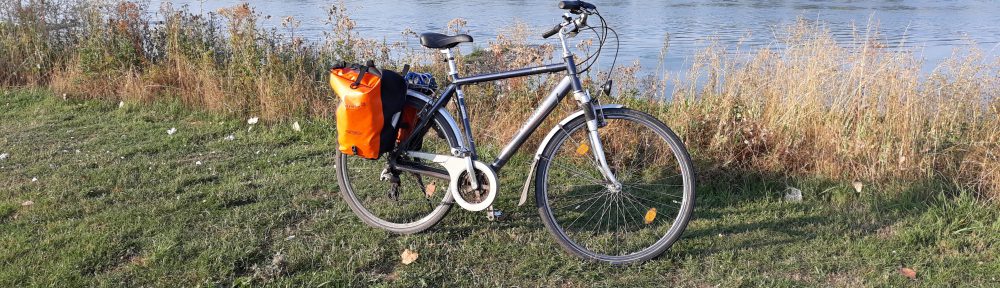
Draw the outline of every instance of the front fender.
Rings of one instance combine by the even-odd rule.
[[[546,136],[539,146],[536,152],[522,191],[518,206],[523,206],[526,202],[529,188],[530,189],[534,174],[537,167],[537,164],[543,152],[547,147],[558,131],[560,130],[571,121],[581,117],[585,117],[583,109],[568,116],[558,123]],[[624,105],[616,104],[609,104],[605,105],[594,106],[595,110],[614,109],[624,108]]]

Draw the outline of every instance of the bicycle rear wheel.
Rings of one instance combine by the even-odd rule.
[[[605,180],[590,148],[585,117],[578,117],[561,128],[543,151],[536,170],[536,202],[544,224],[564,249],[582,258],[617,264],[624,264],[644,261],[660,255],[678,239],[689,221],[694,205],[694,173],[690,158],[682,142],[665,124],[648,114],[628,109],[604,109],[608,124],[599,131],[609,166],[622,186],[618,188]]]
[[[449,181],[419,175],[415,173],[388,169],[388,154],[377,160],[370,160],[337,152],[336,161],[337,178],[342,197],[356,215],[366,224],[400,234],[409,234],[421,232],[433,226],[447,214],[453,202],[453,196],[448,192]],[[452,128],[441,114],[435,113],[434,120],[429,123],[430,127],[420,139],[411,143],[411,149],[429,153],[450,155],[451,148],[459,146]],[[427,102],[410,96],[405,109],[422,109]],[[383,176],[386,172],[399,178],[398,192],[393,193],[391,176],[387,179]],[[399,160],[432,167],[437,165],[423,160],[406,158]]]

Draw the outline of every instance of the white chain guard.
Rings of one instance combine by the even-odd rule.
[[[455,202],[461,207],[470,211],[482,211],[491,206],[496,197],[498,189],[498,178],[495,172],[487,164],[477,161],[474,162],[474,166],[479,172],[484,173],[488,181],[488,192],[485,200],[479,203],[473,204],[463,199],[458,190],[459,185],[460,175],[467,170],[467,163],[465,158],[443,155],[412,151],[406,151],[407,155],[416,158],[427,160],[438,164],[442,166],[448,171],[450,179],[449,191],[454,197]]]

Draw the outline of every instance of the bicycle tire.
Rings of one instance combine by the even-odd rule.
[[[351,176],[351,163],[387,163],[387,154],[378,160],[372,160],[360,159],[355,156],[346,155],[338,151],[336,157],[336,166],[338,183],[342,197],[356,216],[369,226],[386,230],[398,234],[412,234],[422,232],[436,225],[449,211],[453,202],[453,197],[447,188],[447,181],[439,181],[446,184],[437,189],[443,196],[440,202],[435,206],[431,212],[415,220],[402,223],[389,219],[372,211],[374,207],[367,205],[362,200],[367,197],[360,194],[360,189],[356,189]],[[428,134],[435,134],[439,137],[444,137],[450,148],[458,147],[458,139],[449,123],[440,112],[436,112],[430,128],[424,130],[425,136],[416,138],[425,143]],[[423,107],[428,104],[419,98],[409,97],[407,105],[416,105],[415,107]],[[378,196],[376,195],[367,198],[373,198]],[[400,191],[405,194],[408,191]]]
[[[624,108],[603,109],[603,113],[609,121],[623,120],[638,123],[650,129],[667,144],[677,162],[683,184],[682,191],[683,197],[673,221],[666,233],[651,245],[639,251],[622,255],[612,255],[595,252],[570,237],[553,211],[549,186],[550,169],[553,165],[553,158],[560,148],[574,132],[582,130],[586,134],[586,119],[582,116],[570,121],[557,132],[543,151],[536,169],[535,187],[536,191],[536,204],[545,226],[564,250],[581,258],[618,265],[642,262],[661,255],[680,238],[692,216],[695,199],[695,173],[688,153],[682,142],[670,128],[653,116],[637,111]],[[574,222],[587,215],[583,213]],[[598,232],[602,222],[598,221]],[[576,223],[569,223],[570,228]],[[655,218],[655,210],[647,210],[652,211]],[[610,216],[608,226],[611,227]],[[616,226],[614,234],[618,234]],[[588,234],[583,232],[573,234]]]

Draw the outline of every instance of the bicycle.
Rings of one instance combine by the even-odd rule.
[[[380,160],[367,160],[338,153],[336,168],[341,194],[355,214],[368,225],[401,234],[417,233],[432,227],[443,218],[454,204],[471,211],[491,210],[500,185],[497,174],[565,97],[571,92],[580,109],[565,118],[550,131],[536,151],[518,206],[524,205],[533,179],[536,204],[545,226],[564,250],[582,258],[616,264],[641,262],[663,254],[680,236],[690,219],[694,205],[694,170],[684,144],[669,127],[653,116],[618,105],[602,105],[582,87],[574,57],[567,45],[567,39],[586,29],[605,29],[600,44],[602,49],[610,29],[593,4],[580,1],[560,1],[559,8],[566,10],[564,21],[542,35],[545,39],[558,34],[562,48],[562,63],[466,77],[460,77],[452,50],[458,44],[472,42],[472,37],[463,34],[451,36],[427,32],[420,36],[422,46],[441,51],[447,59],[451,83],[435,99],[410,89],[406,107],[417,112],[418,121],[411,133]],[[567,73],[544,99],[490,165],[479,160],[462,86],[471,84],[559,71]],[[445,105],[454,98],[462,129]],[[588,27],[587,18],[594,15],[601,19],[602,27]],[[610,77],[602,89],[609,94]]]

